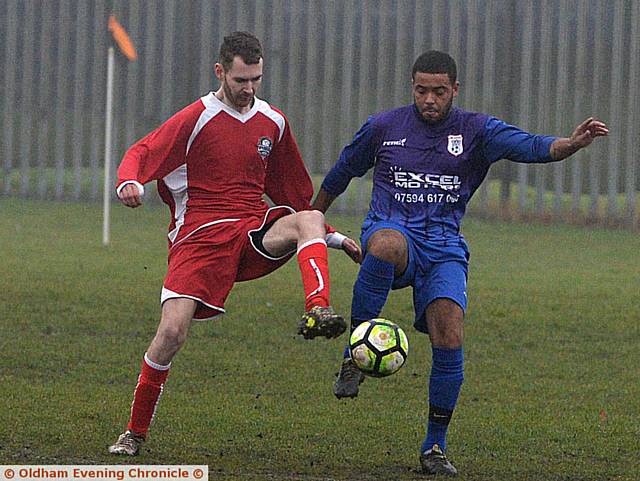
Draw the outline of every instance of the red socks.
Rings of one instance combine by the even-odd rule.
[[[146,352],[141,367],[141,371],[135,391],[131,409],[131,417],[127,429],[139,435],[146,435],[153,418],[162,393],[164,384],[168,376],[170,365],[164,366],[158,364],[149,359]],[[314,306],[328,307],[330,285],[328,269],[328,256],[326,243],[324,239],[314,239],[299,246],[298,251],[298,262],[300,267],[305,295],[305,308],[308,312]]]
[[[305,310],[309,311],[312,307],[317,306],[325,307],[329,306],[329,300],[330,284],[328,268],[328,256],[326,243],[324,239],[312,239],[298,247],[297,256],[298,262],[302,276],[303,287],[305,294]]]
[[[145,353],[141,368],[141,372],[134,394],[134,398],[132,403],[130,420],[126,429],[145,436],[154,417],[156,408],[161,396],[163,390],[163,386],[168,376],[170,365],[164,366],[159,365],[150,360]]]

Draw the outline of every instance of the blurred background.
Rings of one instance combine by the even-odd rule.
[[[133,63],[117,53],[115,71],[113,172],[128,146],[185,106],[218,86],[212,71],[223,36],[235,30],[250,30],[262,40],[265,56],[265,76],[260,96],[287,114],[308,167],[317,184],[369,114],[411,102],[410,79],[412,62],[422,52],[433,48],[449,52],[458,62],[460,87],[459,106],[492,114],[532,132],[568,136],[579,122],[592,115],[607,122],[611,134],[565,162],[541,166],[525,166],[503,161],[495,164],[470,208],[473,214],[493,217],[552,220],[638,228],[640,95],[640,0],[432,0],[343,0],[222,0],[0,0],[0,196],[66,201],[98,202],[102,197],[104,151],[107,50],[113,42],[106,23],[112,13],[127,30],[139,56]],[[367,178],[353,182],[348,194],[336,201],[336,211],[360,214],[367,210],[370,188]]]

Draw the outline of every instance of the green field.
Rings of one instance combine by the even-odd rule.
[[[111,246],[101,247],[101,213],[99,206],[2,199],[0,211],[0,464],[105,464],[130,461],[142,464],[208,464],[212,480],[396,480],[425,479],[418,471],[418,452],[426,416],[426,388],[430,362],[429,340],[412,329],[411,291],[393,292],[383,315],[400,323],[408,332],[411,352],[405,368],[389,379],[367,379],[357,400],[336,401],[331,390],[344,339],[304,341],[293,334],[302,308],[302,291],[295,261],[262,280],[237,285],[226,304],[227,315],[212,322],[193,324],[188,342],[175,360],[144,455],[132,460],[108,457],[105,450],[126,424],[140,358],[154,333],[159,313],[158,297],[165,269],[167,211],[159,207],[130,210],[114,205]],[[465,345],[466,379],[449,434],[449,456],[461,473],[460,480],[594,480],[639,480],[640,474],[640,241],[637,233],[570,227],[496,223],[467,219],[464,230],[472,252],[469,289],[470,301]],[[335,251],[331,257],[334,306],[347,315],[357,266]],[[328,218],[339,229],[358,236],[358,218]]]

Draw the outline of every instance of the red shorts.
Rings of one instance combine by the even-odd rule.
[[[260,248],[262,235],[274,221],[295,211],[285,206],[277,206],[268,210],[263,217],[258,216],[237,220],[221,220],[208,226],[196,230],[170,247],[168,261],[168,270],[163,286],[161,298],[162,303],[171,298],[189,298],[199,301],[193,319],[202,320],[210,319],[224,312],[224,303],[235,282],[253,279],[267,275],[288,261],[295,251],[278,258],[272,257]]]

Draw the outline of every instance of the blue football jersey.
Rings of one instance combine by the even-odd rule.
[[[430,125],[423,120],[414,104],[372,115],[356,134],[352,142],[344,148],[337,162],[323,181],[322,188],[332,195],[338,196],[345,190],[353,177],[360,177],[373,167],[373,186],[369,212],[365,222],[390,221],[407,228],[413,233],[433,240],[459,237],[461,223],[467,204],[485,177],[491,164],[503,158],[519,162],[533,163],[550,162],[550,145],[557,137],[533,135],[486,114],[470,112],[457,108],[452,109],[448,117],[437,125]]]

